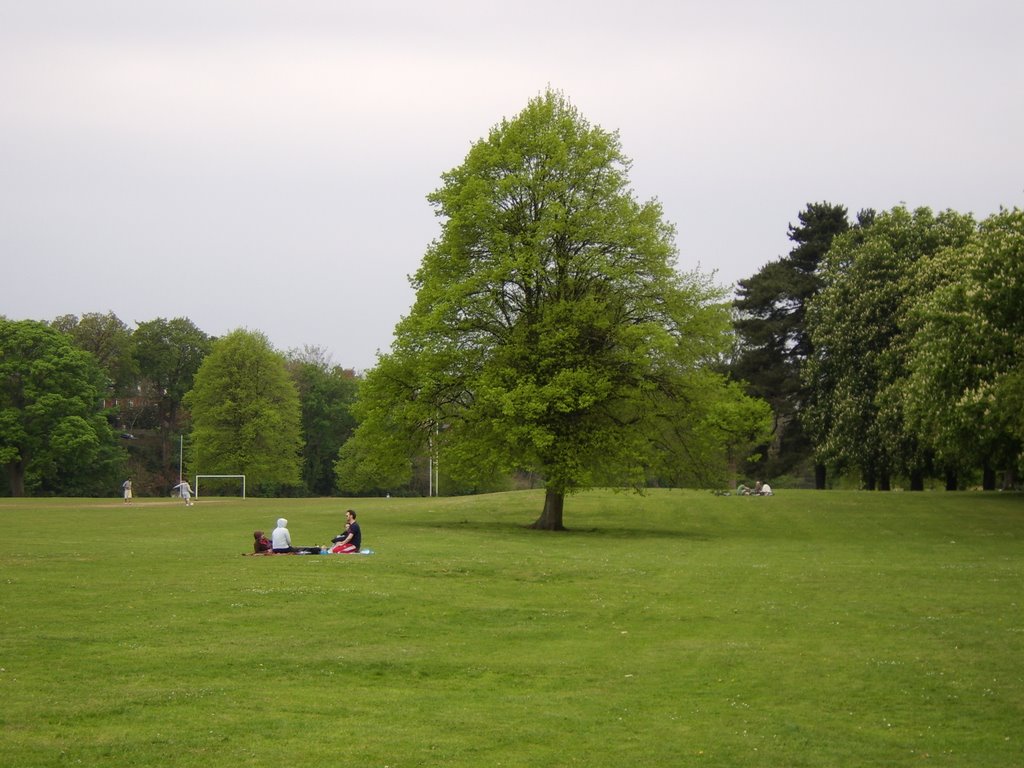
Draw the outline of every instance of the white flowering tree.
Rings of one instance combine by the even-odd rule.
[[[923,265],[922,281],[932,289],[922,293],[911,314],[915,331],[904,389],[908,420],[934,448],[938,458],[950,471],[983,467],[985,488],[993,488],[996,468],[1019,473],[1024,433],[1024,288],[1024,210],[1005,210],[983,221],[968,246],[941,251]]]
[[[970,240],[975,228],[973,217],[948,210],[936,215],[926,207],[910,212],[901,205],[836,238],[822,269],[823,288],[809,306],[809,329],[814,350],[805,367],[804,377],[811,394],[806,416],[819,460],[841,470],[859,469],[866,487],[888,489],[892,473],[910,475],[913,488],[920,488],[929,462],[929,448],[905,419],[905,382],[914,334],[909,332],[910,311],[927,285],[919,279],[921,264],[944,248],[963,248]]]

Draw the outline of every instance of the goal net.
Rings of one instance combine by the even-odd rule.
[[[241,481],[241,498],[245,500],[246,494],[246,475],[242,474],[197,474],[195,477],[195,490],[194,494],[196,498],[200,498],[200,490],[201,480],[213,480],[222,481],[217,484],[217,487],[224,487],[223,481],[232,480]],[[208,481],[207,485],[209,488],[210,484]]]

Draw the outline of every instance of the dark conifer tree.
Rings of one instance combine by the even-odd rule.
[[[772,443],[765,447],[766,460],[756,471],[770,477],[802,471],[811,456],[811,446],[801,426],[799,416],[803,396],[800,369],[812,349],[805,325],[806,304],[821,288],[817,271],[835,236],[850,229],[845,206],[822,202],[809,204],[798,216],[799,226],[789,225],[789,239],[796,244],[788,255],[767,264],[753,276],[739,282],[734,306],[736,311],[737,352],[730,366],[732,375],[746,382],[748,394],[769,401],[775,417]],[[816,484],[823,484],[823,474],[816,471]]]

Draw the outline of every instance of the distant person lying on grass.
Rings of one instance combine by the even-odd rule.
[[[331,549],[331,553],[359,553],[361,545],[361,530],[359,525],[356,521],[356,512],[349,509],[346,513],[347,522],[345,532],[336,537],[332,540],[334,545]]]

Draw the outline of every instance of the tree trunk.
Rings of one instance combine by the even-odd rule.
[[[820,490],[824,490],[826,487],[826,466],[823,464],[815,464],[815,489]]]
[[[924,476],[922,470],[915,470],[910,473],[910,491],[924,491]]]
[[[873,471],[864,471],[862,474],[862,485],[864,490],[872,491],[876,490],[876,477]]]
[[[9,489],[12,497],[23,497],[25,494],[25,487],[24,483],[25,475],[25,467],[23,461],[10,462],[6,465]]]
[[[880,491],[891,491],[891,481],[890,476],[887,471],[880,475],[879,482],[878,486]]]
[[[548,488],[546,491],[543,511],[540,517],[532,524],[532,528],[541,530],[564,531],[563,520],[564,493]]]
[[[948,467],[945,472],[945,487],[946,491],[956,491],[959,487],[957,470]]]
[[[1015,471],[1012,467],[1004,473],[1001,489],[1004,490],[1013,490],[1016,486],[1016,475]]]
[[[983,490],[988,491],[994,491],[996,486],[996,473],[992,468],[986,465],[983,469]]]

